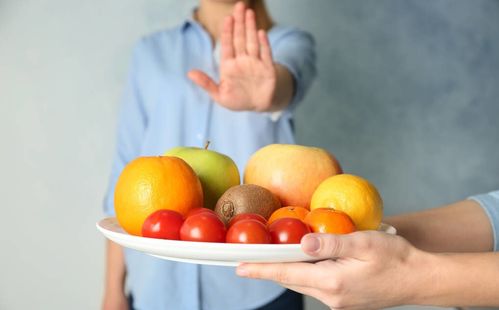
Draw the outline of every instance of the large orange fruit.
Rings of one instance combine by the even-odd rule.
[[[312,196],[311,205],[311,210],[322,208],[329,208],[344,212],[350,216],[358,230],[376,230],[380,225],[383,213],[383,204],[381,196],[375,187],[368,181],[358,176],[347,174],[342,174],[330,177],[321,183]]]
[[[148,216],[157,210],[162,209],[174,210],[185,216],[191,208],[203,206],[203,194],[201,184],[193,169],[184,161],[178,157],[159,156],[155,157],[140,157],[130,162],[123,170],[117,182],[114,195],[114,205],[118,222],[125,231],[133,235],[141,235],[142,224]]]

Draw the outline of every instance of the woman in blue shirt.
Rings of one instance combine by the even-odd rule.
[[[203,146],[206,140],[211,140],[210,148],[230,156],[242,170],[250,155],[263,146],[273,143],[293,143],[292,112],[297,103],[302,99],[315,75],[315,56],[313,39],[309,34],[294,28],[278,26],[272,23],[261,0],[245,1],[251,9],[246,9],[244,4],[233,1],[202,0],[192,17],[173,29],[157,32],[142,39],[136,46],[119,118],[117,150],[112,169],[109,189],[104,209],[107,215],[114,216],[113,196],[115,183],[124,166],[137,156],[158,155],[175,146]],[[270,282],[242,279],[236,276],[232,268],[185,264],[162,260],[128,249],[123,250],[109,241],[107,252],[107,264],[104,309],[127,308],[124,289],[125,276],[128,290],[133,297],[133,307],[137,309],[265,309],[302,309],[301,296],[285,292],[284,288]]]
[[[499,190],[486,194],[478,195],[443,207],[390,217],[383,220],[397,228],[397,233],[401,236],[393,236],[378,232],[366,231],[346,235],[310,234],[302,239],[302,249],[308,254],[323,260],[316,263],[260,264],[246,264],[238,267],[238,274],[247,277],[272,280],[299,292],[315,297],[333,309],[378,309],[408,304],[446,306],[499,306]]]

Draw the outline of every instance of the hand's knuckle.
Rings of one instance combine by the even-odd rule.
[[[327,236],[328,238],[325,237],[323,240],[324,242],[324,248],[325,254],[329,257],[333,258],[338,256],[339,253],[341,253],[343,245],[342,242],[340,242],[331,236]]]
[[[365,235],[360,238],[357,245],[360,251],[370,251],[373,249],[374,245],[372,238],[368,238],[370,237]]]
[[[276,271],[274,275],[274,276],[277,282],[284,283],[289,283],[289,278],[288,274],[286,270],[282,268],[281,268],[277,270]]]
[[[337,294],[341,292],[343,288],[343,284],[341,280],[342,279],[335,278],[334,279],[330,279],[324,283],[324,286],[327,291],[332,294]]]

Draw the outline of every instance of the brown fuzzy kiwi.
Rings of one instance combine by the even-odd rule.
[[[254,213],[262,215],[267,220],[274,211],[281,207],[281,204],[275,195],[265,188],[257,185],[248,184],[247,184],[230,187],[219,199],[214,210],[226,224],[236,215],[244,213]]]

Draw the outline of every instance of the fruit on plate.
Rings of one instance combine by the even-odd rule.
[[[303,221],[308,213],[309,213],[309,210],[303,207],[292,206],[288,206],[286,207],[282,207],[273,212],[268,221],[269,226],[271,224],[275,221],[281,218],[295,218]]]
[[[280,207],[279,200],[267,189],[257,185],[249,184],[233,186],[223,194],[218,201],[215,208],[215,212],[223,219],[225,223],[229,223],[234,216],[244,213],[254,213],[259,214],[266,219],[277,209]]]
[[[203,194],[201,184],[193,169],[182,159],[175,157],[154,156],[156,157],[139,157],[127,164],[121,173],[117,181],[114,194],[114,204],[116,216],[120,225],[127,233],[140,236],[144,221],[149,215],[158,210],[163,209],[173,210],[185,216],[191,208],[203,206]]]
[[[342,211],[349,215],[358,230],[376,230],[380,225],[383,213],[383,204],[382,199],[376,188],[368,181],[358,176],[347,174],[341,174],[329,178],[321,183],[313,195],[311,202],[311,210],[322,208],[330,208],[338,211]]]
[[[180,240],[180,229],[182,225],[184,220],[182,215],[176,211],[163,209],[156,211],[147,217],[142,227],[142,236],[144,237],[165,239],[174,240]]]
[[[195,207],[197,208],[190,209],[185,218],[187,218],[191,216],[196,214],[205,212],[210,213],[216,215],[218,215],[211,209],[210,209],[202,207]]]
[[[319,208],[313,210],[307,215],[305,219],[305,223],[309,225],[313,232],[318,233],[347,234],[356,231],[355,225],[351,218],[344,212],[328,208]]]
[[[271,243],[271,237],[269,232],[267,228],[264,224],[257,220],[251,219],[244,219],[234,223],[227,232],[226,241],[228,243],[238,243],[261,244],[266,244]]]
[[[224,223],[220,219],[219,217],[211,213],[205,212],[201,212],[203,213],[198,213],[186,218],[180,230],[180,239],[184,241],[207,242],[225,242],[226,230]]]
[[[241,220],[252,219],[260,222],[265,225],[267,225],[267,221],[264,217],[259,214],[253,213],[242,213],[233,217],[230,221],[228,225],[228,227],[230,227],[235,223]]]
[[[223,154],[207,149],[209,142],[205,148],[189,147],[176,147],[169,150],[163,155],[171,156],[175,156],[183,159],[192,167],[200,179],[203,188],[204,196],[204,208],[214,209],[216,203],[220,196],[228,189],[233,186],[240,184],[240,176],[239,171],[234,161],[229,157]]]
[[[254,184],[259,185],[268,189],[280,199],[282,205],[287,206],[302,206],[308,209],[313,192],[322,181],[331,176],[342,173],[341,167],[335,157],[330,153],[325,150],[320,148],[297,145],[279,144],[272,144],[262,148],[253,154],[245,168],[244,179],[244,184]]]
[[[311,232],[309,226],[299,219],[295,218],[279,218],[269,225],[269,230],[273,244],[296,244],[300,243],[302,237],[307,234]]]

